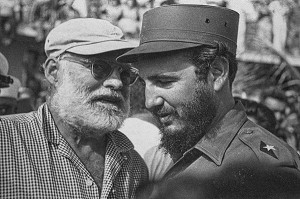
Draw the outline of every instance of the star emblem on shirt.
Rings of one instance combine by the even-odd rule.
[[[267,145],[262,148],[266,148],[268,151],[273,150],[277,150],[273,147],[275,146],[269,145]]]
[[[275,146],[268,144],[264,143],[266,142],[261,141],[260,144],[260,151],[269,155],[277,159],[278,159],[277,155],[275,154],[276,148],[275,150]]]

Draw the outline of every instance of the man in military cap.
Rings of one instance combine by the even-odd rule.
[[[269,132],[248,119],[242,104],[234,99],[231,91],[237,68],[236,53],[236,46],[238,27],[238,14],[232,10],[219,7],[199,5],[173,5],[155,8],[145,13],[143,17],[140,45],[132,50],[117,58],[118,62],[131,63],[138,69],[145,84],[146,107],[159,119],[162,136],[160,146],[147,153],[145,159],[148,166],[151,179],[158,180],[163,176],[163,182],[174,180],[188,176],[198,180],[212,179],[210,180],[223,179],[220,184],[226,184],[226,178],[216,178],[223,172],[232,173],[232,177],[239,182],[241,186],[251,172],[244,172],[249,169],[274,167],[292,172],[299,177],[300,173],[299,169],[300,163],[298,155],[292,148]],[[163,152],[171,156],[173,162],[170,166],[162,165],[167,157]],[[229,169],[240,168],[236,172]],[[161,173],[160,168],[166,169]],[[255,164],[253,168],[247,166]]]
[[[132,144],[127,137],[117,130],[128,115],[130,87],[136,80],[138,71],[127,64],[116,63],[116,57],[133,48],[132,44],[125,40],[121,30],[107,21],[99,19],[87,18],[78,18],[62,23],[51,31],[46,38],[45,51],[47,58],[43,66],[45,77],[49,84],[49,88],[46,103],[41,105],[37,111],[0,117],[0,198],[127,198],[134,198],[136,190],[148,177],[147,168],[143,160],[133,148]]]

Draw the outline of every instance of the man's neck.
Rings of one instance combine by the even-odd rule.
[[[102,137],[95,139],[97,138],[86,137],[74,134],[68,135],[67,136],[65,132],[61,132],[62,135],[70,145],[75,152],[83,162],[84,162],[89,159],[91,155],[97,154],[102,156],[105,157],[106,145],[107,141],[107,137],[108,136],[104,135]]]
[[[215,117],[211,123],[211,124],[208,129],[214,128],[217,123],[224,118],[227,113],[235,106],[235,102],[233,97],[231,96],[223,99],[227,99],[224,101],[219,101],[219,107],[218,109]]]
[[[72,137],[70,136],[65,138],[71,146],[79,158],[91,175],[95,181],[95,182],[100,189],[102,189],[103,180],[105,167],[105,156],[106,150],[107,136],[105,135],[100,139],[89,138],[85,138],[78,136]]]

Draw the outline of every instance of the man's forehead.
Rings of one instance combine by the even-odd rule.
[[[133,67],[139,69],[139,74],[140,72],[141,77],[145,77],[150,76],[162,74],[169,75],[174,75],[179,72],[191,66],[192,65],[190,61],[187,60],[189,59],[180,55],[175,56],[171,56],[154,58],[149,59],[145,58],[146,59],[140,59],[137,63],[133,63]]]
[[[174,76],[181,72],[180,70],[176,70],[173,68],[170,69],[165,67],[161,67],[157,68],[151,67],[145,68],[147,67],[141,67],[143,68],[139,68],[139,74],[141,78],[146,79],[150,77],[170,76]]]

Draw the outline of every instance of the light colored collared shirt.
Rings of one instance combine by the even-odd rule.
[[[148,179],[148,173],[145,164],[137,152],[133,150],[133,146],[126,136],[118,131],[108,134],[108,142],[105,157],[105,166],[102,190],[99,189],[88,171],[69,145],[59,132],[56,126],[49,110],[45,103],[37,111],[24,114],[12,115],[1,117],[0,124],[0,198],[89,198],[134,198],[137,188]]]

